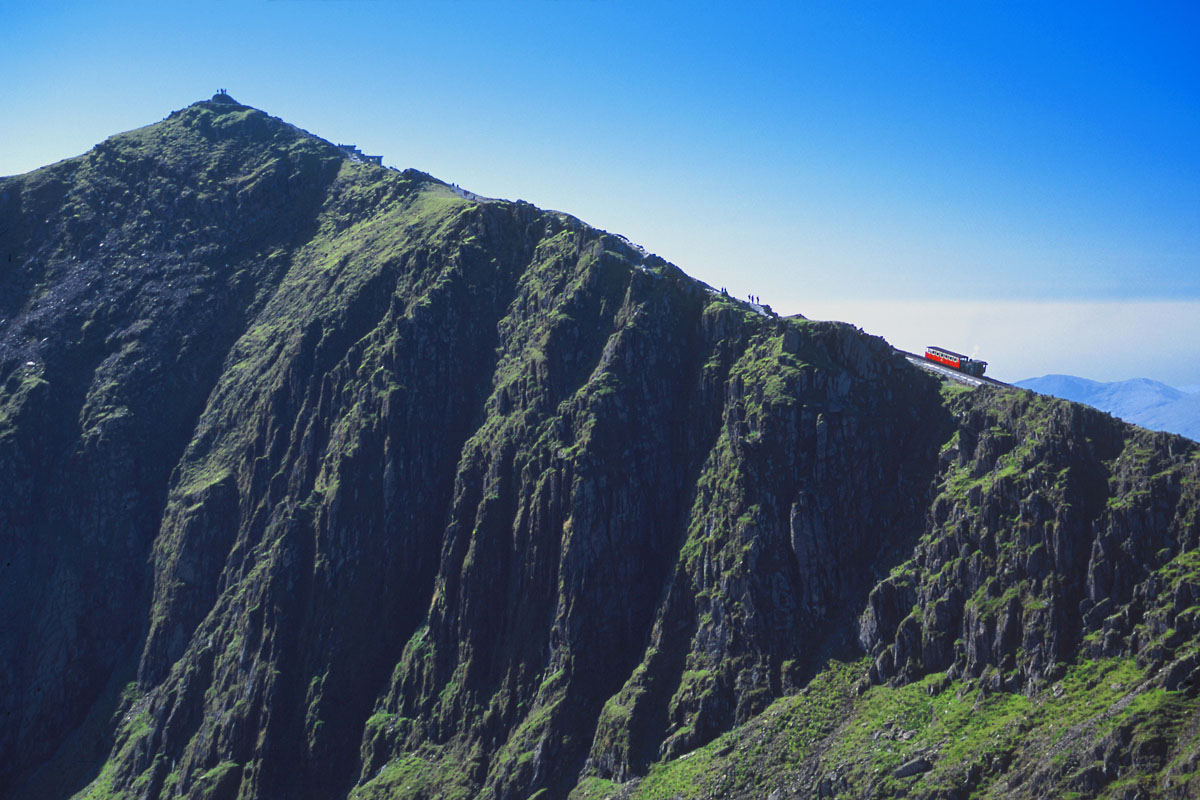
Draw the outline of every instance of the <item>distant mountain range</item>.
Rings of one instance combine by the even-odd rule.
[[[1168,431],[1200,441],[1200,392],[1187,392],[1156,381],[1142,378],[1106,383],[1068,375],[1053,374],[1016,382],[1017,386],[1061,398],[1086,404],[1138,425],[1154,430]]]

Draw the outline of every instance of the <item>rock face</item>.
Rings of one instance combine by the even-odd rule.
[[[1137,430],[1082,406],[1059,403],[1030,393],[1011,393],[984,406],[962,411],[960,428],[943,449],[944,468],[926,532],[909,560],[873,589],[860,623],[860,642],[875,657],[871,679],[909,682],[935,671],[978,678],[987,673],[996,688],[1034,688],[1054,678],[1086,637],[1084,651],[1096,657],[1140,654],[1160,667],[1176,648],[1167,644],[1152,656],[1143,652],[1152,634],[1142,627],[1146,614],[1162,605],[1165,628],[1176,628],[1178,613],[1192,606],[1191,578],[1167,586],[1162,571],[1179,558],[1190,559],[1197,546],[1195,449],[1184,439]],[[1180,595],[1179,602],[1160,603],[1167,589]],[[1189,621],[1179,641],[1192,639]]]
[[[985,389],[957,395],[852,326],[764,316],[605,233],[527,204],[469,199],[427,175],[356,162],[332,145],[229,99],[213,98],[42,171],[0,181],[0,527],[4,563],[0,594],[0,796],[165,798],[891,796],[1188,791],[1199,752],[1194,740],[1200,463],[1193,442],[1135,429],[1095,411],[1022,392]],[[1074,727],[1053,737],[1050,709],[1071,709]],[[969,753],[955,744],[994,725]]]

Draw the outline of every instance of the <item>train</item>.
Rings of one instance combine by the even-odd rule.
[[[977,360],[941,347],[929,346],[925,350],[924,357],[929,360],[955,369],[975,377],[982,377],[987,367],[987,361]]]

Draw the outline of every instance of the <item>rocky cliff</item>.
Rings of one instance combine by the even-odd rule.
[[[227,99],[195,104],[150,127],[113,137],[86,155],[0,182],[0,514],[4,578],[0,585],[0,795],[20,797],[148,798],[747,797],[1189,796],[1197,783],[1200,454],[1192,441],[1136,429],[1091,409],[1015,390],[955,391],[909,365],[884,342],[846,325],[780,318],[717,293],[664,262],[564,214],[463,195],[430,176],[371,165],[281,121]]]

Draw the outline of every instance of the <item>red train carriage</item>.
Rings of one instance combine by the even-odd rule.
[[[935,362],[961,371],[969,375],[978,377],[983,375],[988,362],[972,359],[967,356],[937,346],[928,346],[925,351],[925,358]]]

